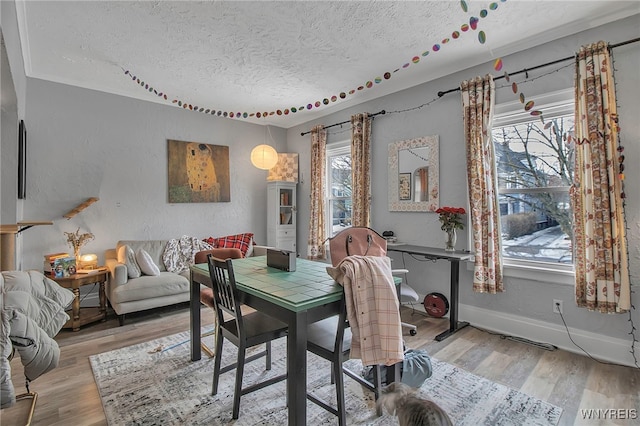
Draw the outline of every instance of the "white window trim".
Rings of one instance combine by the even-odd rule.
[[[513,259],[503,259],[503,276],[507,277],[523,279],[557,285],[575,285],[575,272],[572,265]],[[569,104],[573,109],[574,97],[574,89],[566,89],[534,97],[537,108],[543,111],[544,117],[548,119],[567,114]],[[520,101],[513,101],[496,105],[492,126],[500,127],[515,123],[530,120],[538,120],[539,118],[531,116],[529,112],[525,112]],[[473,270],[473,262],[467,262],[467,270]],[[470,233],[468,241],[472,241]]]
[[[325,188],[324,205],[324,211],[326,212],[325,229],[325,235],[328,236],[332,235],[333,229],[333,218],[329,216],[330,202],[335,199],[332,194],[330,177],[331,175],[331,169],[329,159],[332,157],[347,154],[351,154],[351,144],[349,139],[344,141],[336,142],[326,146],[326,165],[325,163],[326,170],[325,174],[327,177],[327,187]]]

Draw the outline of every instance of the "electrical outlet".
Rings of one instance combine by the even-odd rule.
[[[553,312],[556,313],[563,314],[563,301],[558,299],[554,299],[553,302]]]

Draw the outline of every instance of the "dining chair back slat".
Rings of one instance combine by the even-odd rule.
[[[241,396],[286,379],[288,373],[281,374],[243,388],[242,385],[245,363],[264,357],[266,370],[271,370],[271,341],[286,336],[288,328],[286,324],[268,315],[258,311],[254,311],[246,314],[242,312],[231,259],[222,260],[215,258],[209,253],[207,260],[213,290],[217,316],[215,357],[212,390],[212,395],[217,395],[219,376],[235,368],[236,374],[233,404],[232,419],[238,419]],[[223,341],[228,340],[238,348],[237,362],[221,367]],[[261,344],[265,344],[265,350],[246,356],[247,349]],[[224,312],[228,314],[229,318],[225,318]]]

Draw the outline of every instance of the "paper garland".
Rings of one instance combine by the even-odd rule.
[[[426,50],[419,55],[413,56],[411,60],[391,72],[385,72],[381,77],[379,76],[354,89],[334,95],[326,97],[321,101],[310,102],[305,105],[286,107],[272,111],[244,112],[226,111],[212,107],[198,106],[174,97],[169,96],[166,92],[158,90],[128,70],[123,70],[125,75],[129,76],[132,80],[148,91],[167,101],[171,98],[171,103],[188,110],[221,117],[241,119],[254,118],[264,118],[274,116],[283,116],[322,107],[343,99],[360,91],[373,88],[385,81],[390,79],[394,73],[420,63],[422,58],[427,57],[431,51]],[[460,29],[463,33],[469,30],[477,30],[479,19],[488,16],[487,9],[482,9],[479,13],[480,18],[473,16],[469,17],[469,23],[461,24]],[[451,42],[448,36],[432,46],[431,52],[439,52],[444,44]],[[482,45],[486,42],[486,35],[484,31],[480,31],[477,38]],[[466,14],[468,10],[467,1],[461,0],[459,5]],[[461,33],[456,30],[451,33],[451,39],[456,40],[460,37]],[[498,2],[491,2],[488,9],[494,12],[498,7]],[[499,0],[503,3],[508,0]]]

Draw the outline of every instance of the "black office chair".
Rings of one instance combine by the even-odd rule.
[[[211,280],[213,285],[217,319],[217,333],[212,391],[212,396],[217,394],[219,375],[236,368],[234,398],[232,419],[238,419],[240,400],[241,396],[286,379],[286,373],[242,389],[242,382],[245,363],[252,361],[265,356],[266,360],[266,370],[271,370],[271,341],[287,335],[287,325],[279,320],[257,311],[242,316],[231,258],[223,261],[208,254],[207,259]],[[237,362],[221,368],[221,363],[223,342],[225,338],[238,347]],[[263,343],[267,346],[265,350],[246,358],[246,349]],[[229,315],[231,319],[225,319],[224,312]]]

